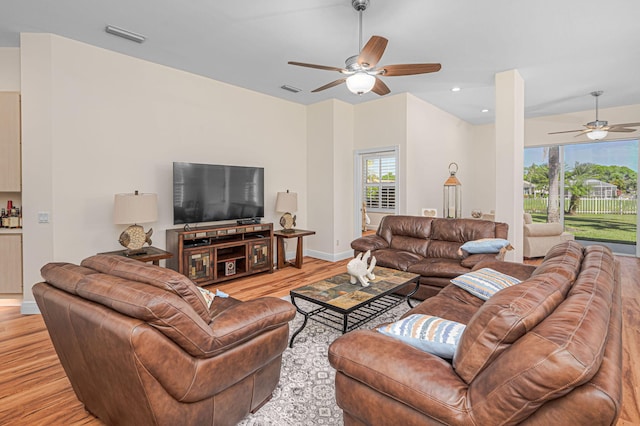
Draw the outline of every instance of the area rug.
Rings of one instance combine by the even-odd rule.
[[[264,426],[343,425],[342,411],[335,402],[334,382],[335,371],[329,364],[327,354],[329,345],[340,336],[341,332],[309,320],[304,330],[297,335],[292,348],[287,348],[284,353],[280,381],[273,393],[273,398],[257,412],[246,417],[239,425],[248,426]],[[407,304],[403,303],[360,327],[370,329],[379,324],[396,320],[409,309]],[[290,325],[290,336],[303,323],[303,316],[298,313]]]

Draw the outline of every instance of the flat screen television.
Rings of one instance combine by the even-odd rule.
[[[173,162],[173,210],[174,224],[192,224],[204,222],[259,218],[264,217],[264,168],[258,167],[250,167]]]

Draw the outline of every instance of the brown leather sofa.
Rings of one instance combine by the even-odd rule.
[[[352,241],[351,246],[354,250],[354,256],[369,249],[376,259],[377,265],[415,273],[421,275],[419,291],[412,297],[423,300],[435,295],[443,288],[449,284],[450,279],[468,272],[480,261],[487,260],[504,259],[504,253],[492,254],[476,254],[465,256],[459,255],[459,249],[465,242],[488,238],[508,239],[508,224],[490,221],[471,219],[450,219],[415,216],[388,215],[383,218],[375,235],[368,235]]]
[[[33,286],[33,293],[43,317],[55,349],[76,394],[87,410],[107,424],[134,425],[233,425],[268,401],[279,380],[282,354],[287,345],[289,322],[296,313],[291,303],[275,298],[264,298],[243,302],[230,298],[215,297],[210,307],[194,283],[177,272],[118,256],[99,255],[85,259],[80,266],[67,263],[49,263],[41,271],[44,281]]]
[[[329,347],[329,361],[336,370],[336,399],[344,414],[345,425],[504,425],[508,424],[547,425],[614,425],[620,413],[622,396],[621,294],[619,268],[610,250],[602,246],[583,247],[572,241],[555,246],[538,267],[499,261],[479,263],[476,268],[487,266],[525,280],[495,294],[485,302],[453,284],[408,312],[434,315],[466,324],[452,361],[442,359],[373,330],[358,330],[340,337]]]

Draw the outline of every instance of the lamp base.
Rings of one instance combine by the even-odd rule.
[[[120,234],[119,241],[120,244],[127,249],[126,254],[128,256],[134,254],[141,254],[140,250],[147,250],[142,247],[146,244],[152,245],[151,237],[153,230],[151,227],[145,234],[143,226],[137,225],[131,225]]]
[[[296,225],[296,216],[288,212],[285,212],[280,219],[280,224],[283,228],[282,232],[294,232],[294,229],[293,229]]]

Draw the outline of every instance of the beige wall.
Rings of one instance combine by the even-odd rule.
[[[354,107],[338,100],[328,100],[307,107],[307,138],[308,148],[307,169],[308,177],[309,211],[308,215],[310,227],[318,233],[310,238],[307,244],[309,254],[315,257],[331,261],[347,258],[351,256],[350,242],[353,238],[353,121]]]
[[[111,224],[114,193],[140,191],[157,193],[159,198],[159,219],[154,225],[153,244],[165,247],[165,229],[172,227],[172,161],[180,161],[265,167],[265,221],[278,221],[274,209],[276,192],[288,189],[299,193],[298,226],[303,228],[307,225],[306,114],[304,106],[278,99],[56,36],[40,34],[23,34],[21,42],[24,164],[24,182],[23,201],[27,209],[24,216],[24,276],[25,300],[32,300],[30,286],[40,279],[39,268],[48,261],[77,262],[98,252],[118,249],[117,237],[124,227]],[[37,211],[51,211],[51,224],[37,224]]]
[[[0,47],[0,91],[20,91],[20,48],[10,48]]]
[[[422,215],[422,208],[437,208],[439,218],[443,215],[443,185],[449,176],[448,165],[453,162],[458,164],[459,170],[456,175],[462,184],[462,200],[463,216],[469,216],[471,208],[470,198],[475,192],[476,181],[472,171],[473,157],[468,154],[475,144],[472,125],[411,95],[407,95],[407,122],[406,181],[407,185],[406,212],[411,215]]]

